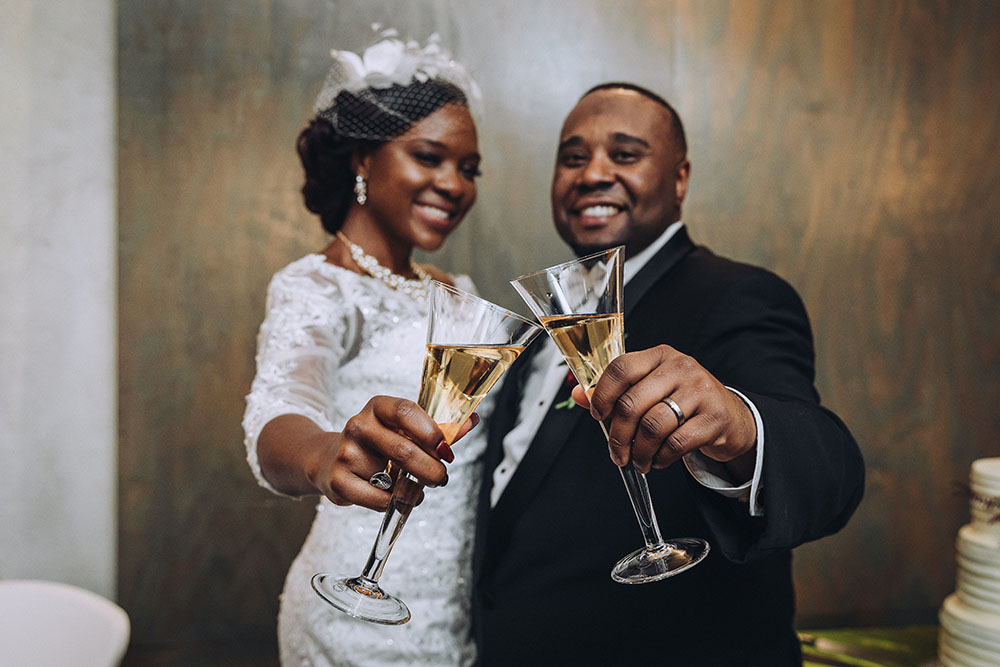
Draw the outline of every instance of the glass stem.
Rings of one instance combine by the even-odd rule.
[[[378,590],[378,581],[393,547],[413,507],[421,489],[420,483],[408,473],[401,472],[395,480],[389,505],[385,513],[375,542],[362,572],[358,579],[367,587]]]
[[[653,552],[663,551],[667,546],[660,533],[652,503],[646,476],[636,471],[631,462],[619,469],[643,536],[648,551]],[[610,438],[608,429],[602,420],[601,426],[606,438]]]

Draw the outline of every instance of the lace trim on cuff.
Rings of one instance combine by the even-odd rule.
[[[246,459],[253,475],[260,486],[274,494],[285,497],[298,499],[298,497],[282,493],[273,487],[264,476],[261,469],[257,452],[257,441],[260,433],[266,424],[277,417],[286,414],[296,414],[310,419],[325,431],[334,431],[333,427],[328,418],[321,411],[288,402],[279,402],[268,407],[248,410],[243,420],[243,426],[246,434],[244,441],[247,453]]]

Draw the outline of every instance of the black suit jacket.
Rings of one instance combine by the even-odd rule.
[[[859,449],[842,421],[821,406],[814,385],[812,336],[803,303],[788,283],[762,269],[726,260],[693,243],[682,228],[625,287],[626,349],[639,350],[666,343],[695,358],[721,381],[749,396],[761,414],[765,433],[762,491],[763,517],[751,518],[746,503],[726,498],[696,483],[681,463],[649,472],[648,481],[663,538],[693,536],[707,539],[713,548],[705,561],[679,575],[655,583],[629,586],[612,582],[609,571],[619,558],[643,545],[638,525],[598,424],[582,408],[551,410],[495,508],[488,507],[493,469],[501,456],[501,441],[517,417],[521,372],[513,367],[499,394],[489,429],[488,465],[482,493],[476,543],[474,613],[481,662],[485,665],[602,665],[631,664],[762,665],[801,664],[801,656],[793,628],[794,598],[791,570],[791,548],[841,529],[860,501],[865,473]]]

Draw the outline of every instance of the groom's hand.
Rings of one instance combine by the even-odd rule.
[[[621,467],[630,461],[639,472],[667,467],[688,453],[697,450],[720,462],[733,463],[745,457],[752,457],[757,435],[753,415],[748,406],[734,393],[724,386],[695,360],[664,344],[654,348],[623,354],[611,362],[588,397],[580,385],[573,389],[573,399],[589,409],[594,418],[609,423],[609,448],[612,460]]]

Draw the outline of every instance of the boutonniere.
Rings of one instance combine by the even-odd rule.
[[[554,409],[571,409],[577,406],[577,404],[571,394],[567,399],[554,405]],[[564,386],[572,387],[578,384],[573,372],[568,370],[566,376],[564,379]],[[563,366],[567,366],[565,360],[559,365]]]

